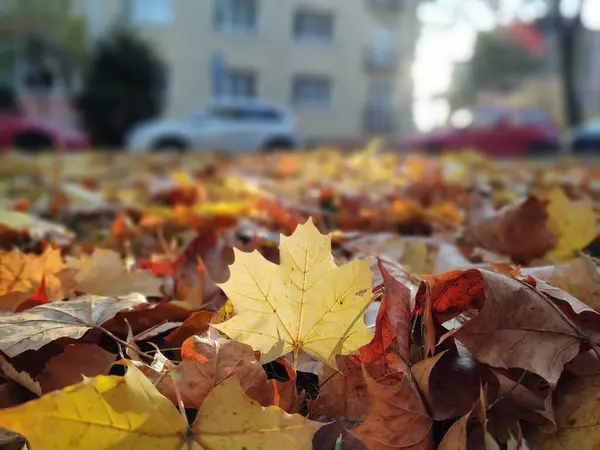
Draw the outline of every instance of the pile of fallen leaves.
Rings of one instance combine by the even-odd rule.
[[[135,156],[116,154],[45,155],[35,158],[8,153],[0,159],[0,392],[0,448],[37,449],[225,449],[278,448],[351,449],[596,449],[600,444],[600,298],[597,227],[600,172],[595,164],[572,161],[490,161],[471,151],[439,157],[387,154],[375,140],[365,150],[350,155],[326,148],[308,153],[255,155],[233,158],[200,154]]]

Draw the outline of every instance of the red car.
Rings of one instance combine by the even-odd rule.
[[[494,107],[476,109],[470,112],[472,116],[469,124],[463,127],[438,130],[414,136],[403,143],[402,147],[408,149],[423,150],[435,153],[448,150],[462,150],[468,148],[473,148],[492,156],[518,156],[552,154],[559,149],[559,128],[542,109],[534,108],[506,109]]]
[[[24,116],[17,113],[0,113],[0,149],[4,150],[11,149],[18,149],[28,151],[38,151],[51,149],[68,151],[85,149],[89,147],[89,141],[86,135],[79,130],[67,125],[47,120]]]

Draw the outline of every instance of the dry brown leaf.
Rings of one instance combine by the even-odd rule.
[[[182,346],[182,362],[169,375],[157,377],[155,383],[160,392],[176,404],[177,396],[173,381],[175,379],[183,401],[186,407],[199,408],[215,386],[236,374],[242,387],[250,397],[265,406],[276,404],[280,406],[284,403],[293,408],[285,394],[280,396],[281,387],[286,383],[278,383],[273,380],[268,380],[265,372],[251,347],[243,343],[219,338],[214,340],[207,334],[200,336],[194,336],[188,339]],[[293,380],[293,400],[295,400],[295,380]]]
[[[0,354],[0,369],[5,376],[29,390],[31,392],[39,396],[43,395],[42,394],[42,389],[39,383],[32,378],[26,371],[20,371],[16,370],[14,366]]]
[[[555,247],[557,243],[557,238],[550,230],[547,225],[548,214],[545,205],[535,197],[530,197],[514,205],[510,205],[496,212],[491,211],[486,203],[476,203],[471,213],[469,223],[464,235],[467,243],[478,246],[510,256],[522,262],[528,262],[544,255]]]
[[[526,268],[521,270],[522,276],[532,276],[547,282],[567,292],[595,310],[600,311],[600,276],[594,262],[586,255],[582,253],[578,258],[563,262],[559,262],[552,266],[547,266],[531,268]]]
[[[433,311],[439,322],[443,322],[469,310],[479,311],[464,324],[446,334],[440,341],[452,336],[467,348],[478,361],[500,368],[522,368],[539,375],[552,386],[556,384],[565,364],[574,358],[579,353],[582,336],[576,325],[547,297],[528,284],[508,276],[482,270],[471,269],[463,272],[459,271],[451,272],[432,279]],[[424,299],[422,294],[417,300],[423,306]]]
[[[493,378],[487,367],[480,364],[472,357],[461,357],[454,351],[448,350],[435,356],[418,362],[411,368],[413,376],[425,401],[428,405],[428,410],[435,420],[446,420],[456,418],[468,413],[479,396],[479,386],[490,382]]]
[[[352,431],[371,450],[409,449],[414,450],[433,450],[432,428],[433,422],[429,416],[417,389],[409,373],[403,372],[388,375],[376,381],[365,372],[365,377],[371,401],[371,411],[362,424]]]
[[[471,411],[469,413],[463,416],[453,423],[451,427],[444,436],[438,447],[438,450],[468,450],[467,446],[468,440],[467,425],[471,416]]]
[[[194,335],[201,335],[208,331],[210,323],[216,313],[211,311],[201,311],[194,313],[185,320],[183,324],[166,336],[165,339],[171,347],[177,347],[182,345],[185,340]]]
[[[83,376],[88,377],[93,377],[99,375],[107,375],[117,356],[94,344],[80,343],[82,344],[75,344],[67,345],[63,352],[49,359],[46,363],[42,372],[35,377],[36,381],[40,384],[44,394],[56,390],[60,390],[67,386],[81,382]]]
[[[505,421],[509,426],[517,424],[521,420],[534,424],[546,433],[556,432],[556,424],[552,402],[551,392],[547,389],[539,389],[535,379],[530,380],[522,372],[509,377],[508,371],[492,369],[499,383],[499,396],[496,400],[495,410],[498,422]]]
[[[320,386],[319,396],[311,402],[309,410],[312,417],[325,417],[331,419],[342,418],[352,421],[361,421],[367,416],[369,408],[369,398],[361,365],[354,363],[349,356],[337,356],[338,371],[326,365],[321,366],[322,373],[318,373]]]
[[[554,394],[554,406],[558,429],[555,433],[549,434],[538,428],[527,435],[527,440],[533,449],[540,450],[558,450],[571,449],[592,450],[596,449],[600,440],[600,367],[597,360],[591,363],[595,370],[590,370],[584,375],[574,376],[570,375],[562,378]]]
[[[78,290],[90,294],[111,297],[126,295],[133,293],[139,293],[147,297],[162,297],[160,289],[162,282],[160,278],[153,276],[149,271],[137,270],[129,271],[125,267],[119,254],[111,250],[96,249],[92,255],[81,259],[67,258],[68,267],[77,270],[76,279],[78,283]]]
[[[146,302],[145,298],[137,293],[125,297],[113,298],[86,295],[67,302],[60,302],[45,304],[28,310],[22,313],[0,315],[0,350],[12,358],[28,350],[37,350],[49,343],[62,337],[78,339],[91,329],[101,325],[120,311]]]
[[[64,264],[59,250],[48,247],[42,255],[25,254],[16,249],[9,252],[0,252],[0,310],[13,311],[22,303],[27,300],[40,284],[45,277],[46,292],[50,300],[60,300],[69,296],[75,285],[72,271]]]
[[[177,327],[189,317],[190,312],[171,303],[173,302],[161,301],[157,303],[151,302],[143,303],[133,308],[119,312],[116,316],[105,323],[103,327],[115,334],[125,336],[129,330],[127,324],[128,322],[134,335],[138,335],[149,330],[155,332],[159,327],[166,326],[165,331]]]

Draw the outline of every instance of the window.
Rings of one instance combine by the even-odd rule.
[[[398,61],[396,38],[395,32],[393,29],[385,28],[378,28],[374,33],[369,46],[368,62],[370,67],[384,69],[391,69],[395,68]]]
[[[222,91],[223,96],[230,98],[253,98],[257,96],[257,76],[253,71],[247,70],[230,70],[225,73],[222,85],[223,93]]]
[[[171,23],[173,19],[173,14],[171,0],[130,0],[128,15],[130,21],[135,23],[157,25],[167,25]]]
[[[293,104],[299,108],[318,109],[329,108],[331,101],[331,82],[328,77],[320,76],[299,76],[294,79],[293,86]]]
[[[269,107],[243,106],[217,106],[211,111],[211,115],[222,120],[231,120],[249,122],[273,122],[280,121],[282,117],[281,113],[274,109]]]
[[[518,125],[536,125],[545,124],[551,122],[550,118],[547,115],[543,110],[539,109],[535,109],[519,109],[512,112],[512,116],[511,118],[514,123]]]
[[[229,33],[233,33],[250,34],[256,31],[257,27],[257,0],[215,0],[214,19],[215,26],[218,31]]]
[[[368,98],[368,102],[369,106],[373,108],[386,109],[391,109],[393,106],[394,92],[394,88],[391,84],[385,83],[376,83],[378,84],[373,84],[369,87]]]
[[[327,12],[311,11],[297,11],[294,20],[294,36],[297,41],[323,43],[330,43],[333,39],[333,15]]]

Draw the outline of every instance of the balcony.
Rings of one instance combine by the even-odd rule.
[[[387,49],[384,51],[376,47],[372,46],[365,51],[365,68],[370,71],[377,72],[394,72],[398,69],[399,57],[398,52],[394,49]]]
[[[403,0],[367,0],[370,6],[375,9],[398,10],[401,8]]]
[[[396,113],[393,108],[374,105],[367,105],[363,112],[363,128],[365,133],[370,134],[394,134],[397,130],[396,117]]]

